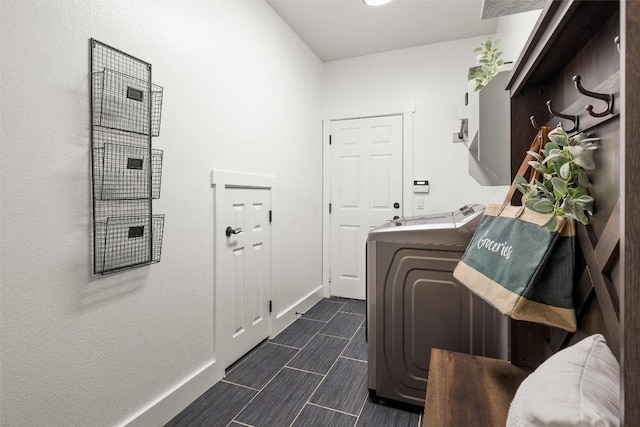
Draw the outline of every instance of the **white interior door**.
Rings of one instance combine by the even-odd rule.
[[[331,167],[330,264],[331,295],[351,298],[364,299],[366,290],[365,275],[366,238],[370,229],[402,214],[402,153],[403,147],[401,114],[381,117],[332,121],[330,156]]]
[[[216,194],[216,201],[222,203],[216,216],[217,247],[216,260],[216,300],[217,361],[227,367],[269,336],[269,292],[271,284],[271,228],[270,224],[271,192],[270,188],[262,188],[235,186],[225,186],[224,196]]]

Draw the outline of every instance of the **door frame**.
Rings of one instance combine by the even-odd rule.
[[[330,230],[330,216],[328,210],[331,192],[331,168],[329,140],[331,129],[331,122],[341,120],[362,119],[386,116],[402,115],[402,216],[411,216],[413,211],[413,195],[412,191],[413,173],[413,115],[417,106],[413,103],[408,105],[399,106],[371,107],[331,112],[323,121],[323,135],[322,139],[323,149],[323,174],[322,233],[323,237],[322,248],[322,273],[323,297],[330,297],[330,251],[331,247]]]
[[[223,302],[221,296],[221,288],[217,285],[224,280],[223,269],[217,267],[218,257],[225,249],[225,229],[228,221],[225,216],[226,198],[226,188],[249,188],[270,190],[271,202],[271,210],[274,210],[275,193],[277,186],[277,178],[272,176],[214,169],[211,173],[211,183],[214,188],[214,256],[213,264],[214,272],[213,294],[214,298],[214,308],[213,319],[215,323],[213,328],[214,360],[220,361],[220,350],[218,344],[217,337],[222,336],[224,321],[220,316],[223,311],[220,309]],[[266,300],[272,300],[272,289],[274,280],[278,279],[278,271],[275,267],[277,258],[274,242],[275,227],[272,221],[270,229],[271,236],[270,241],[270,250],[271,254],[270,265],[270,277],[269,284],[266,290]],[[268,338],[272,337],[273,329],[273,314],[277,312],[274,304],[273,310],[267,315],[267,324]],[[223,370],[227,366],[222,366]]]

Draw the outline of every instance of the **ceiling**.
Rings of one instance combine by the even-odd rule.
[[[498,16],[540,8],[546,0],[479,0],[394,0],[390,3],[382,6],[373,7],[365,5],[362,0],[267,0],[267,2],[313,51],[324,61],[331,61],[375,53],[496,33]]]

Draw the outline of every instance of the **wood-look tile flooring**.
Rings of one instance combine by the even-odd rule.
[[[393,407],[374,403],[368,398],[367,379],[367,351],[365,337],[365,302],[340,298],[323,299],[272,340],[264,342],[229,369],[226,376],[170,421],[166,426],[233,426],[274,427],[298,426],[311,427],[378,427],[420,427],[422,415]]]

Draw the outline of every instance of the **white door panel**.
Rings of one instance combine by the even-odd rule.
[[[358,263],[359,259],[358,255],[360,255],[358,250],[359,236],[359,227],[354,226],[340,225],[339,236],[338,249],[342,255],[339,260],[339,265],[338,272],[340,278],[349,279],[359,279],[359,275],[360,271]]]
[[[332,145],[330,149],[331,177],[330,182],[332,211],[330,219],[330,262],[331,294],[344,297],[365,299],[365,246],[367,235],[371,228],[402,214],[402,115],[362,119],[332,121],[331,126]]]
[[[339,181],[341,185],[338,191],[338,198],[337,202],[339,207],[345,209],[349,208],[356,209],[360,207],[361,172],[360,161],[360,157],[350,156],[344,156],[340,158],[340,174]]]
[[[226,366],[232,363],[269,336],[268,290],[270,286],[271,268],[269,211],[270,207],[271,193],[269,189],[238,187],[227,187],[225,191],[225,208],[227,214],[222,216],[219,231],[219,239],[224,239],[221,252],[217,255],[216,269],[222,269],[217,286],[220,288],[218,294],[222,299],[218,305],[220,313],[216,320],[223,323],[218,329],[221,333],[219,338],[220,360]],[[238,232],[227,237],[224,232],[227,226]]]
[[[392,186],[390,182],[392,178],[393,157],[390,155],[374,155],[370,157],[370,207],[372,209],[392,209],[393,202],[391,199]]]

